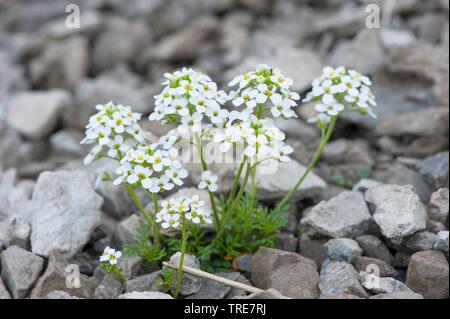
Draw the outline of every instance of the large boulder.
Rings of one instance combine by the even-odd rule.
[[[101,215],[100,208],[103,202],[102,198],[94,191],[89,181],[87,173],[80,171],[59,171],[57,172],[44,172],[38,178],[31,202],[32,215],[31,220],[32,231],[31,238],[31,244],[33,253],[43,256],[48,256],[52,250],[57,250],[68,258],[72,257],[84,247],[94,230],[99,224]]]

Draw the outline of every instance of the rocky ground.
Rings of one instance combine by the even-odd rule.
[[[188,298],[356,298],[391,299],[449,297],[449,150],[449,1],[397,1],[387,26],[378,30],[365,29],[366,5],[384,1],[302,0],[190,0],[120,1],[110,0],[80,1],[82,28],[71,30],[64,27],[66,4],[73,1],[0,1],[0,194],[0,243],[1,261],[0,298],[171,298],[157,289],[160,272],[143,272],[139,257],[124,257],[121,262],[127,280],[125,284],[105,275],[98,266],[98,256],[106,245],[120,246],[130,242],[138,230],[139,219],[126,193],[110,184],[101,182],[101,172],[115,167],[113,163],[102,161],[86,168],[81,163],[87,150],[79,144],[85,123],[94,110],[93,106],[111,100],[133,106],[136,111],[149,114],[163,73],[189,64],[207,73],[223,87],[232,76],[259,63],[277,66],[294,79],[296,92],[304,93],[325,65],[352,67],[371,76],[378,102],[378,121],[349,115],[341,119],[333,140],[326,148],[320,163],[303,187],[289,216],[289,225],[279,233],[276,249],[261,248],[254,256],[243,256],[236,261],[241,272],[219,274],[269,291],[247,297],[244,292],[210,281],[188,276],[183,281],[182,294]],[[295,161],[282,165],[278,174],[260,180],[258,192],[261,199],[270,204],[280,198],[297,179],[318,143],[319,132],[300,118],[279,124],[295,149]],[[67,288],[67,267],[70,263],[79,265],[82,275],[80,289]],[[221,179],[220,192],[229,191],[232,167],[215,167]],[[308,104],[297,111],[304,118],[310,117],[313,109]],[[146,127],[156,135],[161,135],[166,129],[156,125]],[[198,184],[199,174],[192,169],[191,186]],[[193,256],[185,262],[192,267],[199,267]]]

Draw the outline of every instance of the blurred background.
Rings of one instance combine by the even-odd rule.
[[[334,139],[317,171],[321,177],[340,188],[347,187],[362,177],[372,177],[381,181],[413,184],[426,202],[435,185],[420,173],[420,161],[448,149],[449,59],[449,2],[445,0],[192,0],[80,0],[76,1],[54,0],[0,0],[0,166],[4,169],[15,168],[18,180],[34,180],[42,171],[78,167],[87,151],[79,143],[84,133],[83,129],[96,104],[111,101],[133,106],[136,111],[149,115],[154,107],[153,96],[158,93],[163,74],[184,66],[191,66],[208,74],[224,89],[232,76],[262,63],[281,68],[284,73],[294,79],[294,91],[304,94],[325,65],[352,67],[372,77],[379,106],[376,111],[379,120],[362,119],[356,116],[346,116],[340,123]],[[301,163],[307,163],[318,142],[318,132],[303,120],[312,115],[311,105],[298,108],[300,118],[281,123],[296,151],[294,157]],[[71,3],[78,5],[80,10],[80,28],[70,29],[65,25],[71,12],[66,13],[66,6]],[[373,3],[382,15],[380,28],[371,29],[377,12],[365,11]],[[156,135],[160,135],[167,129],[146,121],[146,127]],[[447,162],[447,185],[448,181],[448,154],[441,159]]]

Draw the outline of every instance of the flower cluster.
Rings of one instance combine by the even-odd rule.
[[[178,160],[178,151],[173,145],[176,140],[169,137],[162,137],[158,142],[150,145],[140,144],[128,151],[120,162],[121,165],[116,172],[119,176],[113,183],[119,185],[125,182],[129,184],[138,186],[154,194],[160,193],[165,190],[168,191],[173,189],[176,185],[181,186],[184,180],[188,175],[187,171]]]
[[[119,259],[122,255],[122,253],[113,249],[108,246],[108,247],[105,248],[103,253],[100,257],[100,261],[101,263],[105,263],[111,265],[115,265],[117,264]]]
[[[217,90],[217,84],[212,81],[208,76],[197,72],[192,69],[183,68],[181,71],[177,71],[172,74],[166,73],[167,81],[163,82],[164,88],[160,95],[155,96],[155,107],[154,111],[149,118],[152,121],[161,120],[166,123],[174,123],[181,124],[178,128],[182,131],[190,131],[197,132],[201,130],[201,124],[204,117],[208,118],[213,125],[220,125],[225,122],[228,115],[228,111],[220,108],[226,102],[227,96],[225,92]]]
[[[343,66],[336,69],[327,66],[323,71],[322,76],[313,82],[313,89],[306,97],[305,102],[313,101],[318,102],[315,106],[318,116],[311,120],[314,122],[325,123],[329,122],[331,118],[336,116],[345,111],[356,111],[363,115],[370,114],[368,115],[375,116],[372,110],[377,104],[374,96],[370,88],[372,84],[369,78],[353,70],[346,70]]]
[[[214,138],[215,142],[220,143],[220,151],[227,152],[234,146],[241,146],[244,150],[244,155],[254,162],[258,162],[268,159],[273,159],[285,162],[290,160],[288,155],[293,152],[293,148],[284,143],[285,135],[274,123],[272,119],[268,118],[263,119],[259,119],[253,114],[248,117],[241,117],[237,120],[231,119],[222,130],[217,130]]]
[[[245,106],[244,112],[249,114],[254,113],[260,117],[268,107],[273,117],[291,118],[296,116],[293,108],[297,105],[297,101],[301,98],[298,94],[289,90],[293,83],[292,79],[285,77],[278,68],[271,68],[266,65],[258,65],[255,70],[236,77],[228,84],[232,87],[238,86],[238,88],[230,93],[229,98],[236,107]],[[269,105],[265,104],[270,101]]]
[[[161,223],[161,225],[164,229],[173,228],[179,228],[184,219],[192,222],[195,224],[211,224],[212,222],[210,211],[205,208],[206,203],[196,195],[195,195],[190,198],[182,196],[161,202],[161,210],[156,215],[156,222]]]
[[[107,149],[106,155],[112,158],[120,159],[122,154],[129,150],[137,142],[144,142],[144,135],[138,123],[141,117],[141,114],[133,112],[129,106],[117,105],[111,102],[105,104],[95,106],[98,111],[95,115],[90,117],[88,125],[86,127],[86,136],[81,142],[81,144],[96,144],[84,160],[85,165],[90,164],[102,151],[104,147]]]

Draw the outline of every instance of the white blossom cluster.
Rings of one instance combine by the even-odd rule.
[[[122,154],[129,150],[132,146],[138,142],[144,142],[144,135],[138,123],[141,117],[141,114],[133,112],[130,106],[116,105],[112,102],[95,106],[98,111],[95,115],[90,117],[89,122],[86,127],[86,136],[81,142],[81,144],[96,144],[85,158],[84,163],[86,165],[90,164],[105,148],[107,156],[120,160]]]
[[[369,115],[375,117],[372,108],[377,105],[375,98],[370,88],[372,84],[371,80],[367,77],[353,70],[346,70],[343,66],[336,69],[327,66],[323,71],[322,76],[314,81],[312,90],[306,97],[305,102],[313,101],[318,102],[315,107],[318,114],[316,118],[312,119],[312,122],[327,123],[334,117],[345,111],[356,111],[363,115]]]
[[[122,253],[113,249],[108,246],[108,247],[105,248],[103,253],[100,257],[100,262],[105,263],[107,263],[111,265],[115,265],[117,264],[119,259],[122,255]]]
[[[161,210],[156,215],[156,222],[161,223],[161,225],[164,229],[173,228],[180,228],[183,216],[187,221],[191,221],[195,224],[212,224],[211,214],[209,210],[205,208],[206,202],[200,199],[198,195],[195,195],[190,198],[182,196],[161,202]]]
[[[284,76],[278,68],[272,68],[262,64],[257,66],[255,70],[235,77],[228,85],[232,87],[239,87],[234,91],[230,92],[229,98],[236,107],[245,106],[243,112],[249,114],[254,113],[261,117],[267,108],[275,119],[279,117],[286,118],[297,117],[293,109],[297,106],[297,102],[300,98],[300,95],[290,90],[294,80]]]
[[[263,119],[259,119],[253,114],[247,117],[241,115],[238,120],[231,119],[223,129],[217,131],[214,137],[214,141],[221,144],[219,148],[221,152],[228,152],[232,147],[237,146],[244,149],[243,154],[253,162],[257,162],[269,159],[273,159],[286,162],[291,159],[287,156],[293,152],[293,148],[284,143],[285,135],[274,123],[272,119],[268,118]]]
[[[183,185],[183,181],[188,175],[187,171],[178,160],[178,150],[173,146],[177,138],[164,136],[156,143],[150,145],[140,144],[128,151],[120,162],[121,165],[116,172],[119,176],[113,183],[119,185],[125,182],[129,184],[141,187],[153,194],[171,190],[177,185],[179,186]]]
[[[161,84],[165,87],[161,93],[155,97],[155,107],[154,111],[149,118],[152,121],[162,121],[165,123],[175,123],[180,124],[179,131],[190,131],[197,132],[201,130],[202,120],[207,119],[214,125],[222,125],[226,120],[228,116],[228,111],[220,107],[227,101],[227,94],[223,91],[217,90],[217,84],[212,81],[208,76],[197,72],[192,69],[185,68],[172,74],[166,73],[164,76],[168,79]]]

